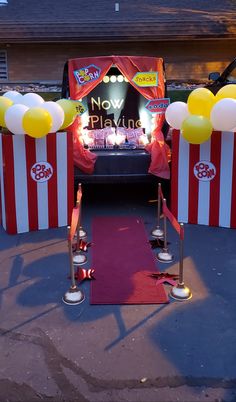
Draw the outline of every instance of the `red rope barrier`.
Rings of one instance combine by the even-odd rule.
[[[76,202],[79,203],[81,202],[82,196],[82,187],[80,183],[78,186],[77,195],[77,197]]]
[[[159,194],[161,199],[163,202],[164,197],[162,192],[161,185],[159,185],[158,188],[158,194],[159,192],[158,196]]]
[[[79,183],[76,198],[76,207],[73,208],[72,213],[71,223],[70,230],[68,236],[68,240],[72,241],[75,235],[79,223],[81,206],[82,192],[82,188],[81,183]]]
[[[174,229],[176,230],[179,235],[181,240],[185,239],[184,238],[184,230],[180,225],[174,216],[171,212],[166,205],[165,201],[163,204],[163,211],[164,215],[168,218]]]
[[[68,236],[68,240],[72,241],[75,235],[75,233],[77,229],[78,224],[80,216],[80,207],[74,207],[72,211],[72,215],[71,222],[70,230]]]

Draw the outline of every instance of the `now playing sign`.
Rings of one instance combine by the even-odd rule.
[[[150,113],[163,114],[165,113],[166,109],[170,103],[170,99],[168,98],[164,98],[162,99],[155,99],[148,101],[148,102],[145,106],[145,107]]]

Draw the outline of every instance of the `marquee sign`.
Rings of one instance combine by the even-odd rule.
[[[145,106],[145,107],[149,112],[159,114],[164,114],[166,110],[166,109],[170,103],[170,99],[168,98],[165,98],[161,99],[155,99],[148,101],[148,102]]]
[[[137,86],[142,87],[149,87],[158,86],[158,73],[156,72],[139,72],[137,73],[136,73],[132,80]]]
[[[100,77],[101,71],[101,69],[93,64],[90,65],[74,71],[74,75],[78,84],[81,85],[83,85],[95,80],[96,80]]]

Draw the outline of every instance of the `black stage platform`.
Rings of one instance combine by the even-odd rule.
[[[151,161],[151,155],[143,149],[114,149],[93,150],[92,152],[96,153],[97,157],[93,174],[86,174],[76,167],[74,173],[76,181],[83,183],[109,183],[150,182],[155,181],[156,177],[148,173],[149,166]]]

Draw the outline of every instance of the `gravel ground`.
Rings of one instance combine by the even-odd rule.
[[[10,90],[14,90],[20,92],[57,92],[55,93],[61,92],[61,86],[57,84],[53,85],[49,84],[45,84],[37,83],[39,84],[20,83],[16,83],[8,84],[0,83],[0,93],[4,93]],[[170,90],[192,90],[198,87],[203,87],[206,83],[207,82],[195,83],[190,83],[174,82],[171,82],[167,83],[167,89]]]

